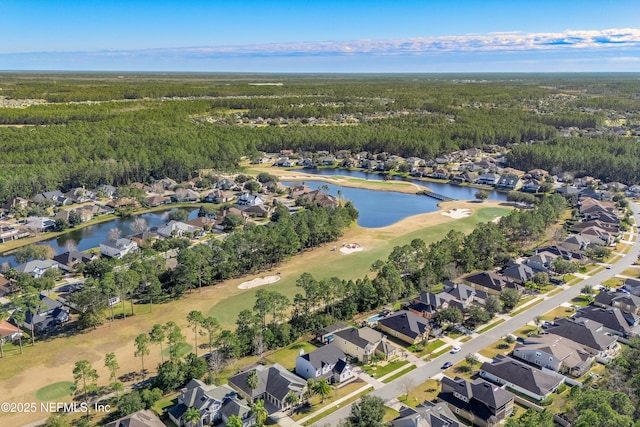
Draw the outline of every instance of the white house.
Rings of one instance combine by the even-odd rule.
[[[311,379],[326,378],[329,382],[336,383],[340,383],[353,377],[354,375],[352,368],[346,361],[346,355],[334,344],[328,344],[313,351],[307,354],[301,354],[296,360],[296,374],[306,379]]]
[[[121,238],[117,239],[110,239],[100,244],[100,251],[102,255],[114,258],[121,258],[127,254],[136,250],[138,246],[135,242],[127,238]]]

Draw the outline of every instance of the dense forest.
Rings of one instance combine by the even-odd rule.
[[[640,122],[640,83],[627,76],[484,76],[476,80],[454,76],[310,76],[136,75],[14,74],[4,73],[0,75],[0,119],[0,202],[16,196],[28,197],[41,191],[102,184],[117,185],[166,177],[182,180],[194,175],[199,169],[235,170],[241,157],[283,149],[310,150],[362,150],[428,158],[460,149],[495,144],[511,147],[519,142],[510,159],[514,167],[552,167],[630,183],[638,182],[640,172],[633,138],[558,140],[558,128],[594,129],[604,126],[608,120],[623,119],[630,127]]]

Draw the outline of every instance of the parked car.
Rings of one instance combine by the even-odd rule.
[[[461,349],[461,347],[459,346],[455,346],[451,351],[452,354],[458,353]]]
[[[607,264],[606,267],[606,269],[612,269],[612,265],[611,264]]]
[[[442,366],[441,369],[447,369],[451,367],[452,365],[453,367],[453,363],[449,361],[445,362]]]

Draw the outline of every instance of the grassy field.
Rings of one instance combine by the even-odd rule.
[[[542,316],[542,320],[547,321],[552,321],[556,318],[566,318],[573,314],[576,311],[570,307],[560,306],[551,311],[546,313]]]
[[[72,394],[73,388],[73,383],[68,381],[64,381],[48,385],[42,388],[35,393],[36,398],[41,401],[55,401],[64,398]]]
[[[290,262],[280,281],[269,286],[270,290],[279,292],[291,297],[300,291],[294,282],[306,271],[318,279],[336,277],[347,280],[361,278],[370,273],[370,267],[376,260],[386,259],[395,246],[409,244],[413,239],[420,238],[428,244],[444,237],[452,228],[452,223],[446,222],[398,236],[391,235],[385,229],[364,229],[356,227],[345,234],[343,241],[355,241],[361,244],[366,250],[346,256],[336,251],[331,251],[333,244],[326,245],[317,250],[313,262]],[[238,313],[244,309],[251,309],[255,298],[256,288],[232,295],[209,308],[208,315],[216,316],[224,328],[232,327]],[[467,233],[471,232],[479,222],[487,222],[508,212],[508,209],[500,207],[487,207],[478,209],[472,216],[455,221],[455,230]]]
[[[307,426],[311,425],[325,417],[336,411],[340,408],[339,405],[334,405],[329,408],[321,413],[305,422],[303,425]],[[356,395],[349,398],[342,402],[341,405],[344,406],[348,405],[353,402],[354,402],[364,395],[374,390],[371,386]]]
[[[292,369],[295,368],[296,359],[300,354],[300,350],[303,350],[305,354],[315,350],[317,347],[309,342],[304,341],[295,343],[286,348],[277,351],[265,357],[266,361],[270,363],[278,363],[288,369]]]
[[[479,334],[483,333],[499,325],[505,321],[504,319],[499,319],[499,320],[485,327],[478,331]]]

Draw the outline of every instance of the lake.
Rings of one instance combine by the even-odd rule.
[[[136,218],[141,217],[145,219],[149,228],[156,227],[163,225],[167,222],[167,218],[170,212],[176,208],[168,208],[167,210],[135,215],[129,218],[119,218],[109,221],[77,229],[74,229],[56,238],[48,239],[37,243],[52,246],[56,254],[67,252],[66,246],[70,241],[81,251],[97,247],[108,238],[109,231],[115,228],[120,230],[120,236],[127,236],[133,234],[130,228]],[[0,256],[0,264],[8,261],[11,266],[17,265],[13,256]],[[197,217],[198,209],[194,208],[184,208],[189,211],[189,219],[193,219]]]
[[[387,226],[407,217],[419,214],[438,211],[438,200],[426,196],[387,191],[378,191],[347,187],[340,186],[319,181],[305,180],[305,184],[314,190],[326,184],[329,188],[328,193],[338,198],[338,189],[343,199],[351,201],[359,212],[358,225],[368,228],[377,228]],[[293,181],[283,181],[283,185],[290,185]]]
[[[429,188],[433,192],[458,200],[475,200],[475,195],[478,189],[473,187],[456,185],[447,183],[433,182],[395,176],[394,179],[410,182]],[[305,169],[300,172],[311,174],[329,176],[342,176],[370,180],[375,180],[380,181],[385,179],[379,174],[366,172],[358,170],[338,169]],[[489,190],[489,200],[506,201],[507,194]]]

